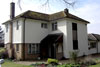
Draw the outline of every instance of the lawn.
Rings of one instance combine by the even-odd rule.
[[[34,67],[32,66],[25,65],[19,64],[17,64],[11,61],[7,60],[3,63],[5,64],[2,64],[2,67]]]
[[[90,66],[91,67],[100,67],[100,64],[98,64]]]

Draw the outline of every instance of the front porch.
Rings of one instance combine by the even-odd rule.
[[[56,34],[50,34],[41,41],[40,48],[40,55],[41,59],[50,58],[62,59],[63,57],[63,34],[62,33],[58,33]]]

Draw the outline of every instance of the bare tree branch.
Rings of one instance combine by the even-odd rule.
[[[22,10],[21,5],[21,0],[17,0],[19,1],[17,3],[20,9],[21,10]]]
[[[71,0],[60,0],[65,3],[65,5],[74,7],[73,6],[75,5],[76,1],[74,0],[75,1]],[[50,5],[50,2],[49,1],[51,0],[47,0],[41,5],[43,6],[47,6],[49,9]],[[21,1],[23,0],[18,0],[18,5],[21,10],[22,10],[21,5]],[[59,2],[57,0],[55,1]],[[40,1],[42,0],[38,0]],[[43,0],[43,1],[44,1],[45,0]],[[71,1],[72,1],[72,2],[71,3]]]

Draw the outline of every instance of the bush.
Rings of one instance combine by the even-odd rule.
[[[92,60],[91,61],[87,61],[83,63],[88,66],[91,65],[96,65],[96,62]]]
[[[77,62],[78,52],[79,51],[72,51],[74,52],[69,52],[71,60],[75,63]]]
[[[80,64],[64,64],[62,65],[57,65],[57,67],[80,67]]]
[[[7,52],[4,48],[0,48],[0,58],[4,58],[2,59],[8,58],[8,53]]]
[[[58,60],[54,59],[48,58],[47,63],[49,64],[53,64],[57,65],[58,64]]]

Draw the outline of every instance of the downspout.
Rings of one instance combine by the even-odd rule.
[[[23,23],[23,32],[22,36],[23,34],[23,38],[22,41],[23,39],[22,50],[22,60],[25,60],[25,24],[26,18],[24,18]]]
[[[97,46],[96,45],[97,49],[97,54],[98,52],[98,40],[95,42],[97,42],[96,44]]]
[[[12,22],[10,22],[10,32],[9,37],[10,39],[9,40],[10,44],[11,54],[10,58],[14,59],[13,58],[13,40],[12,42],[13,38],[13,31]]]

